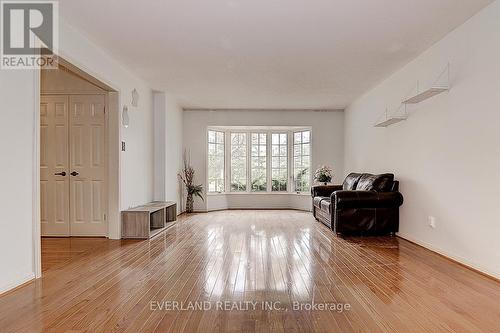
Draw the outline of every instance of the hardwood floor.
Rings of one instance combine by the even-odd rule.
[[[500,328],[500,284],[400,238],[359,238],[341,239],[313,219],[310,213],[291,211],[223,211],[182,217],[175,226],[150,241],[116,241],[101,239],[43,239],[43,278],[0,297],[0,332],[80,332],[294,332],[498,332]],[[329,310],[309,309],[312,303],[316,306],[328,306]],[[225,311],[223,307],[238,307],[243,310]],[[189,309],[190,305],[207,309]],[[176,303],[180,309],[170,310]]]

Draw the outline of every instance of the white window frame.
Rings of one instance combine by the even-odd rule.
[[[301,195],[309,195],[309,192],[298,192],[295,190],[293,152],[294,132],[310,131],[310,150],[309,161],[310,168],[312,168],[313,152],[312,153],[313,141],[313,137],[312,128],[307,126],[293,126],[289,127],[279,126],[269,126],[269,128],[263,128],[263,126],[211,126],[207,128],[206,156],[205,161],[207,166],[206,173],[207,195],[286,195],[290,194]],[[224,156],[224,188],[225,192],[208,192],[208,131],[224,132],[224,147],[225,151]],[[251,133],[267,133],[266,146],[266,167],[267,191],[251,191]],[[246,191],[231,191],[231,133],[246,133],[246,180],[247,182]],[[272,191],[272,133],[287,133],[287,191]],[[312,170],[309,171],[309,183],[312,187]]]
[[[234,193],[243,193],[248,192],[249,176],[249,155],[248,155],[250,151],[249,146],[249,133],[245,131],[229,130],[226,135],[229,135],[229,154],[228,163],[229,167],[226,172],[228,175],[229,180],[228,185],[227,192]],[[232,146],[231,137],[232,134],[245,134],[245,160],[246,168],[245,172],[246,180],[246,187],[245,191],[234,191],[231,189],[232,171],[232,157],[231,144]]]
[[[265,154],[266,161],[266,165],[265,169],[266,175],[266,190],[264,191],[253,191],[251,187],[252,181],[251,175],[252,173],[252,169],[248,170],[250,175],[250,179],[247,179],[247,186],[250,185],[250,189],[249,189],[251,193],[265,193],[269,192],[269,138],[269,134],[267,131],[257,130],[252,130],[254,131],[250,131],[250,145],[252,144],[252,137],[251,139],[252,134],[257,134],[259,137],[259,146],[261,146],[260,141],[260,135],[265,133],[266,137],[266,156]],[[250,156],[246,157],[250,167],[250,169],[252,165],[251,162],[253,156],[251,154],[252,151],[250,146]],[[261,157],[259,152],[259,158]]]
[[[269,170],[271,174],[269,178],[270,183],[270,187],[269,192],[276,193],[284,193],[291,192],[292,187],[293,187],[290,181],[290,164],[291,160],[290,155],[290,131],[282,130],[275,130],[269,132],[270,138],[270,142],[268,148],[270,150],[269,155],[270,159]],[[287,177],[286,175],[287,182],[286,191],[272,191],[272,170],[273,172],[272,163],[272,157],[273,159],[272,150],[272,134],[286,134],[286,138],[287,142],[286,144],[287,154],[286,159],[287,157]]]
[[[298,133],[302,133],[308,131],[309,131],[309,143],[308,141],[309,149],[309,156],[308,154],[309,160],[309,189],[311,188],[312,184],[312,173],[313,173],[311,169],[312,167],[312,131],[309,129],[299,129],[301,130],[296,130],[291,134],[292,136],[292,140],[290,144],[290,145],[292,152],[291,162],[292,164],[292,179],[294,190],[298,193],[307,193],[310,191],[297,191],[295,188],[295,165],[294,160],[295,156],[294,154],[295,138],[295,134]],[[302,143],[301,141],[300,146],[304,145],[303,141]]]
[[[212,128],[208,128],[206,134],[206,156],[205,160],[206,164],[206,190],[208,194],[219,194],[227,192],[227,172],[228,168],[227,161],[228,161],[227,154],[227,131]],[[208,159],[209,151],[208,147],[209,143],[209,132],[211,131],[218,132],[222,132],[224,135],[224,163],[223,161],[224,169],[224,175],[223,179],[224,183],[224,191],[209,191],[209,168]],[[216,146],[219,143],[215,142]]]

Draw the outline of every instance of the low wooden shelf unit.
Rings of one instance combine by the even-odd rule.
[[[169,202],[155,201],[144,205],[122,211],[122,238],[132,238],[147,239],[152,237],[163,231],[175,222],[177,215],[176,202]]]

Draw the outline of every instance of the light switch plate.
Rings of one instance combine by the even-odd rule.
[[[429,227],[430,227],[434,229],[435,227],[436,229],[436,218],[434,216],[430,216],[428,217]]]

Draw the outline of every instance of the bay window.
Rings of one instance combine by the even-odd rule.
[[[310,184],[310,131],[299,131],[294,133],[293,151],[294,155],[293,159],[294,163],[294,175],[295,191],[300,192],[304,192],[309,190]]]
[[[272,179],[272,191],[280,192],[287,191],[288,165],[288,160],[287,133],[272,133],[271,151],[272,161],[271,165]]]
[[[247,185],[247,133],[231,133],[231,152],[230,171],[231,175],[230,190],[232,191],[239,192],[246,191]]]
[[[224,192],[225,172],[225,133],[221,131],[214,131],[210,130],[208,133],[208,192]]]
[[[217,193],[277,193],[308,193],[311,182],[311,173],[310,169],[311,161],[311,133],[310,129],[294,127],[255,127],[229,126],[227,127],[216,127],[208,129],[208,168],[207,172],[208,192]]]
[[[251,133],[251,191],[267,191],[267,133]]]

